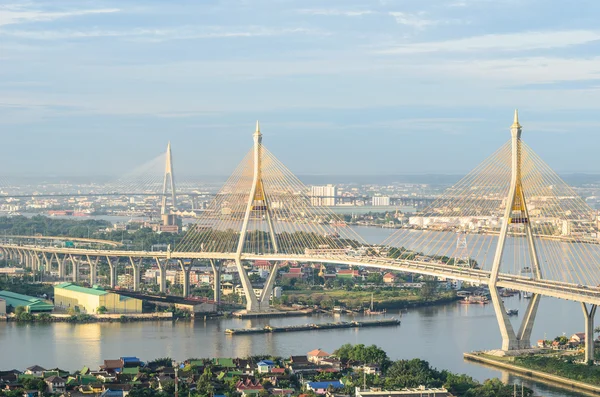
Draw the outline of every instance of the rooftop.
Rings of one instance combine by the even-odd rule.
[[[63,289],[86,294],[100,296],[108,294],[108,292],[103,290],[99,288],[88,288],[75,285],[71,283],[66,282],[64,283],[58,284],[53,287],[56,289]]]
[[[11,292],[9,291],[0,291],[0,298],[6,301],[6,304],[11,306],[15,308],[19,306],[25,306],[35,310],[46,310],[51,311],[55,307],[51,304],[39,298],[29,296]]]

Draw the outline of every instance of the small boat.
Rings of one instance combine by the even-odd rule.
[[[524,292],[523,294],[523,298],[527,299],[531,299],[532,295],[530,292]]]
[[[510,309],[506,311],[507,315],[510,316],[518,315],[518,309]]]
[[[385,309],[381,311],[375,311],[374,309],[373,292],[371,298],[370,308],[365,310],[364,313],[367,315],[381,315],[386,313]]]

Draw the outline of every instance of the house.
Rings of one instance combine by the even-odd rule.
[[[272,267],[272,265],[269,261],[263,260],[256,260],[254,263],[254,268],[262,270],[270,271]]]
[[[33,365],[35,366],[28,367],[25,372],[25,374],[30,375],[32,375],[36,377],[42,377],[44,372],[46,371],[46,369],[38,365]]]
[[[269,360],[263,360],[257,363],[257,370],[259,374],[264,374],[269,373],[273,370],[275,366],[273,361]]]
[[[545,346],[545,341],[543,340],[538,340],[537,342],[537,346],[540,348],[544,348]]]
[[[376,364],[362,364],[360,365],[356,365],[352,367],[355,370],[359,370],[365,373],[365,374],[372,375],[380,376],[381,375],[381,371],[380,367]]]
[[[136,357],[121,357],[120,359],[124,368],[138,367],[142,366],[142,363],[140,359]]]
[[[394,284],[396,281],[396,275],[395,275],[392,273],[386,273],[383,277],[383,282],[386,284]]]
[[[335,390],[338,389],[342,389],[344,386],[342,382],[338,380],[334,381],[330,381],[312,382],[306,382],[306,386],[307,390],[315,392],[318,395],[324,395],[331,389]]]
[[[122,360],[118,359],[113,359],[115,360],[104,360],[104,364],[100,366],[101,370],[108,372],[109,374],[113,374],[120,373],[123,367],[123,363]]]
[[[252,360],[242,359],[236,358],[234,361],[234,365],[235,363],[237,370],[242,373],[240,374],[247,375],[253,375],[254,373],[254,364]]]
[[[254,380],[249,379],[238,381],[236,385],[236,391],[242,394],[242,396],[255,395],[261,392],[264,388],[258,380]]]
[[[55,375],[54,375],[44,380],[47,385],[48,391],[48,392],[53,393],[64,393],[66,390],[66,383],[65,379]]]
[[[23,391],[23,397],[40,397],[40,392],[37,390],[27,390]]]
[[[329,358],[332,355],[324,351],[319,348],[311,351],[307,353],[307,357],[309,361],[314,363],[316,364],[320,364],[321,360]]]
[[[313,363],[308,360],[307,356],[291,356],[290,360],[286,364],[286,366],[289,370],[291,374],[303,374],[314,373],[317,371],[318,367]]]
[[[569,343],[572,345],[577,345],[584,344],[585,342],[586,337],[585,333],[574,333],[569,340]]]
[[[290,267],[287,273],[281,273],[282,280],[283,279],[302,279],[306,276],[302,268],[292,267]]]

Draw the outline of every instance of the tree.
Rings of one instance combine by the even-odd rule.
[[[374,284],[379,285],[383,283],[383,275],[379,273],[370,273],[367,278],[367,282],[370,283]]]
[[[107,309],[105,306],[101,306],[96,309],[97,314],[103,314],[107,313],[108,310]]]
[[[437,284],[435,281],[427,280],[422,283],[421,289],[419,291],[419,295],[426,301],[427,301],[431,300],[434,296],[436,292],[437,288]]]
[[[26,312],[26,307],[22,306],[17,306],[14,311],[15,316],[18,318],[22,313]]]

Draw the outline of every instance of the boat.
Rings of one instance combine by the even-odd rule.
[[[371,299],[370,308],[365,310],[364,313],[367,315],[381,315],[386,313],[385,309],[381,311],[375,311],[374,309],[374,305],[373,294],[372,292]]]
[[[530,292],[523,292],[523,298],[527,299],[531,299],[532,295]]]
[[[469,296],[464,298],[463,300],[459,301],[462,304],[485,304],[489,303],[489,301],[487,297],[477,295],[479,296]]]
[[[510,316],[518,315],[518,309],[510,309],[506,311],[507,315]]]

